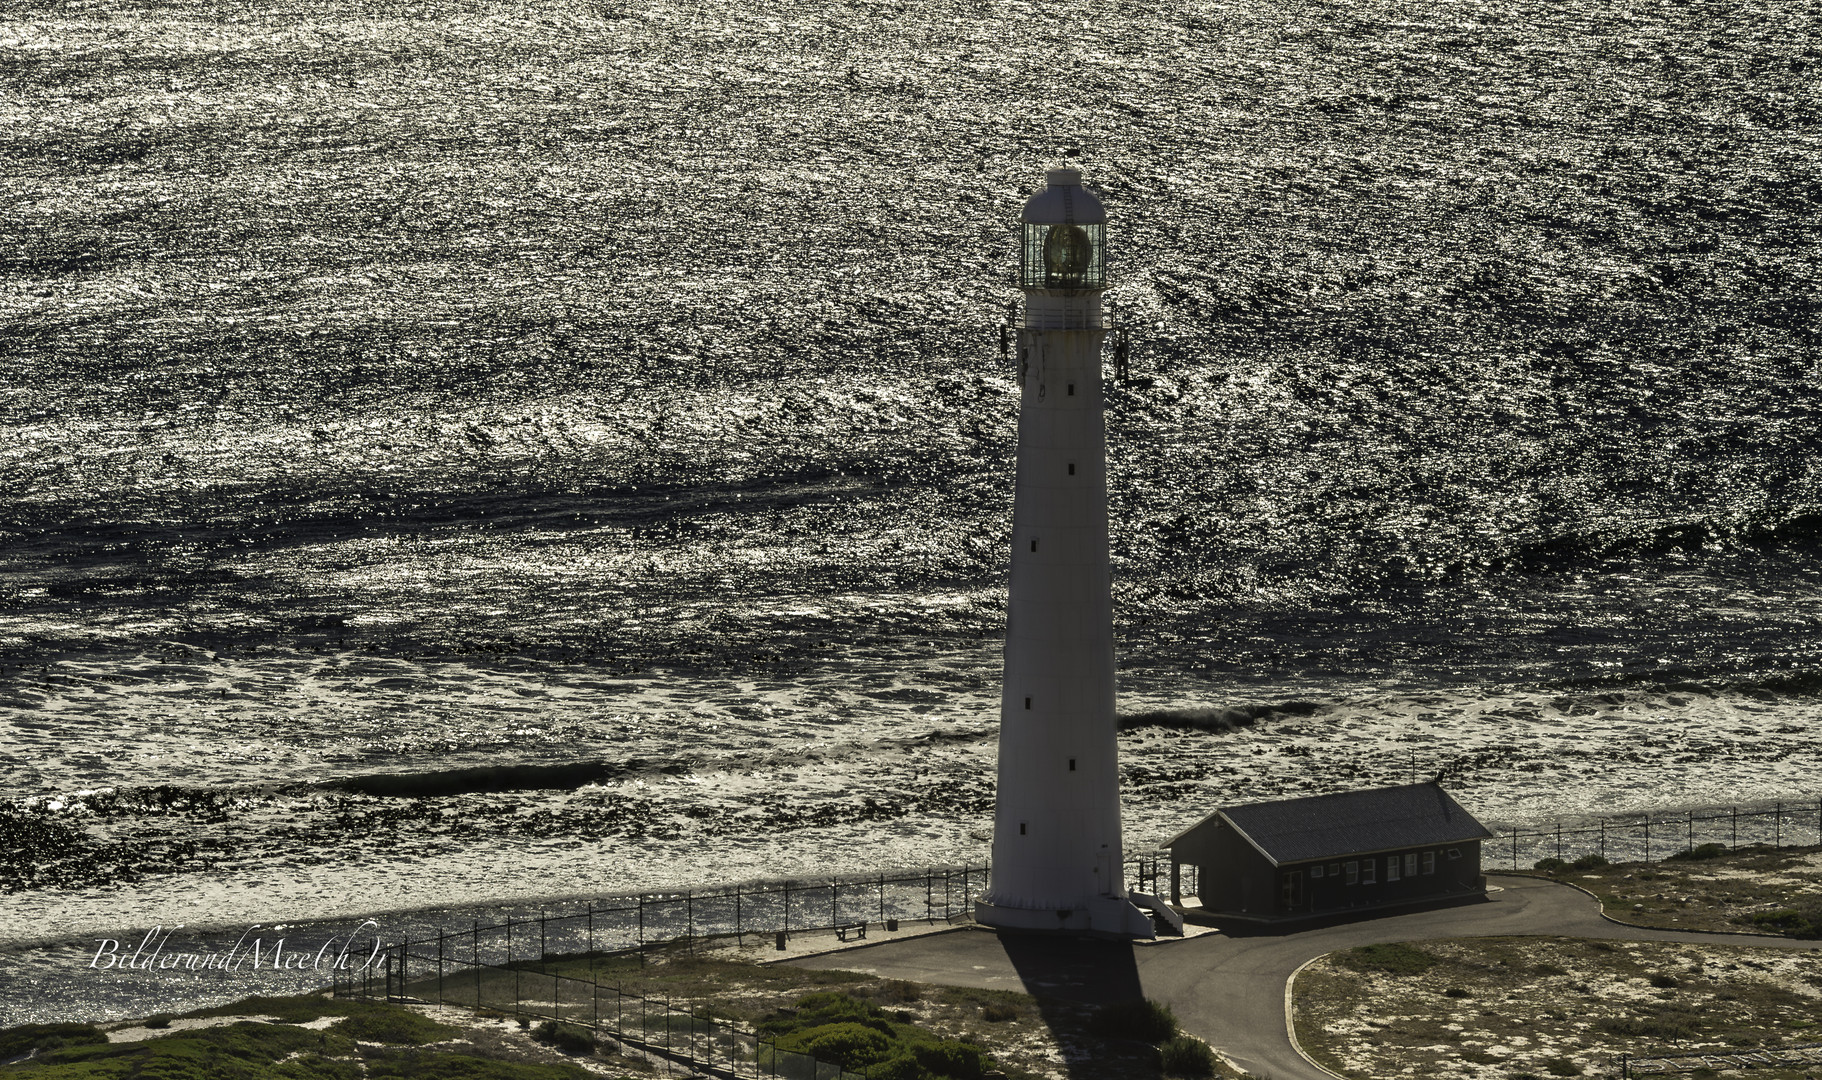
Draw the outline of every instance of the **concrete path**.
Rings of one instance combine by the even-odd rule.
[[[1025,935],[1001,935],[975,927],[789,961],[803,966],[852,970],[932,984],[1020,990],[1037,996],[1096,1002],[1143,996],[1169,1003],[1184,1028],[1204,1039],[1248,1073],[1277,1080],[1331,1080],[1330,1075],[1304,1059],[1289,1042],[1285,996],[1288,978],[1305,962],[1332,951],[1380,942],[1506,935],[1538,935],[1742,945],[1815,950],[1822,942],[1770,937],[1651,930],[1624,926],[1602,919],[1596,899],[1573,888],[1535,878],[1489,876],[1497,890],[1484,901],[1282,932],[1229,935],[1225,933],[1141,945]]]

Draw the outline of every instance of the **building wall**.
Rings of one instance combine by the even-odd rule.
[[[1224,826],[1198,830],[1173,849],[1173,859],[1198,866],[1201,884],[1200,902],[1205,910],[1271,915],[1344,910],[1467,893],[1481,888],[1480,841],[1476,840],[1298,863],[1275,867],[1233,830]]]
[[[1277,881],[1275,871],[1268,860],[1234,831],[1217,820],[1214,827],[1198,831],[1193,860],[1172,854],[1181,861],[1192,862],[1199,867],[1200,900],[1203,907],[1212,910],[1242,911],[1264,914],[1270,912]]]
[[[1281,866],[1276,870],[1277,886],[1272,909],[1277,914],[1341,910],[1381,905],[1463,893],[1480,888],[1480,844],[1479,840],[1440,845],[1423,846],[1365,855],[1355,855]]]

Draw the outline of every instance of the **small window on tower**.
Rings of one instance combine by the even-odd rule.
[[[1068,767],[1069,771],[1076,771],[1076,759],[1072,758],[1068,760]]]
[[[1021,822],[1019,826],[1019,835],[1026,835],[1027,825],[1025,822]]]
[[[1070,397],[1074,395],[1074,384],[1067,384],[1067,393]]]
[[[1038,541],[1034,538],[1030,543],[1030,551],[1035,553],[1038,549]]]
[[[1025,709],[1029,710],[1032,705],[1032,700],[1029,696],[1024,699],[1024,705]]]
[[[1076,468],[1074,463],[1069,463],[1067,467],[1069,475],[1075,475]]]

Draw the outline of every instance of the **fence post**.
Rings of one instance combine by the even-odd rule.
[[[882,923],[886,920],[885,897],[885,879],[883,873],[879,875],[878,889],[879,909],[879,918]],[[1818,801],[1819,815],[1822,815],[1822,800]],[[1822,821],[1821,816],[1818,821]],[[1821,824],[1818,829],[1822,829]]]
[[[1560,820],[1555,824],[1556,840],[1556,859],[1561,862],[1563,852],[1562,845],[1562,828]]]
[[[476,991],[475,1008],[478,1009],[482,1007],[482,969],[479,957],[479,942],[478,917],[473,922],[473,940],[472,944]]]
[[[686,940],[691,941],[693,950],[693,895],[691,890],[686,889]]]
[[[1781,850],[1781,800],[1775,804],[1774,815],[1775,837],[1775,847]]]
[[[1695,846],[1693,840],[1693,810],[1686,811],[1688,815],[1687,834],[1687,846],[1692,852]]]
[[[1737,827],[1738,813],[1737,806],[1731,808],[1731,830],[1730,834],[1731,838],[1730,848],[1737,850],[1738,846]]]
[[[1645,861],[1648,865],[1651,861],[1650,852],[1650,821],[1649,812],[1647,812],[1644,817],[1645,855]]]
[[[540,908],[540,964],[542,964],[548,956],[547,941],[547,924],[548,918],[546,909]]]
[[[734,891],[736,924],[737,942],[737,947],[743,944],[742,905],[740,888],[737,884]]]
[[[1511,855],[1513,868],[1515,871],[1519,868],[1518,857],[1518,830],[1515,828],[1512,834],[1512,851]]]
[[[443,1010],[444,998],[444,975],[445,967],[444,950],[445,932],[439,929],[438,938],[438,968],[437,991],[437,1005],[439,1013]]]
[[[1605,817],[1599,818],[1599,854],[1602,860],[1606,861],[1605,848]]]
[[[790,932],[790,882],[786,881],[783,888],[784,898],[784,911],[783,915],[784,933],[788,936]]]
[[[933,921],[933,871],[926,870],[926,922]]]

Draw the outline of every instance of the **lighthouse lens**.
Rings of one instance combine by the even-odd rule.
[[[1049,274],[1068,279],[1080,279],[1088,267],[1090,255],[1090,243],[1087,234],[1080,226],[1065,224],[1052,227],[1044,241],[1044,260]]]

